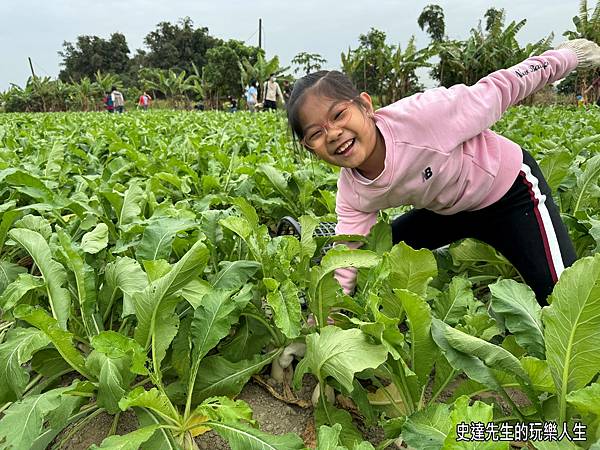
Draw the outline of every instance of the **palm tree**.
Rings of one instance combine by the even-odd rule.
[[[341,52],[341,64],[342,70],[347,76],[353,80],[357,87],[361,87],[356,75],[362,71],[363,75],[362,80],[362,90],[366,91],[366,71],[367,57],[359,49],[353,50],[349,47],[347,53]]]

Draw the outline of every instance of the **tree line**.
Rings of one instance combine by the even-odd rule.
[[[114,33],[106,39],[96,36],[79,36],[75,42],[65,42],[59,54],[62,68],[56,80],[46,77],[30,77],[24,87],[14,85],[7,91],[0,94],[0,101],[5,111],[36,111],[91,110],[99,108],[98,99],[113,86],[125,91],[126,97],[135,97],[145,90],[153,91],[154,97],[163,98],[169,107],[183,108],[202,99],[208,107],[217,108],[228,94],[238,98],[249,83],[258,82],[259,88],[271,73],[282,75],[288,80],[294,81],[288,67],[282,67],[277,56],[267,60],[263,50],[236,40],[225,41],[210,35],[207,27],[196,27],[188,16],[176,23],[162,22],[144,38],[145,47],[132,54],[123,33]],[[438,5],[432,4],[425,7],[417,19],[417,25],[428,34],[430,41],[426,47],[417,49],[414,34],[404,46],[388,43],[386,33],[374,28],[358,37],[358,46],[341,53],[341,68],[353,81],[359,89],[369,92],[379,105],[385,105],[424,89],[417,75],[417,69],[428,68],[430,77],[439,84],[446,87],[459,83],[471,84],[492,71],[511,66],[533,54],[542,52],[551,47],[554,37],[552,33],[536,42],[520,45],[516,37],[526,24],[526,19],[507,23],[504,9],[489,8],[464,40],[450,39],[446,33],[444,10]],[[565,31],[563,35],[571,39],[581,37],[600,43],[600,0],[592,9],[586,0],[582,0],[573,19],[574,30]],[[303,75],[322,68],[327,61],[317,53],[301,52],[292,59],[296,75]],[[563,93],[583,92],[598,74],[590,71],[575,71],[558,88]]]

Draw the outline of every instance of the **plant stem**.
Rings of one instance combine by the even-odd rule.
[[[137,387],[142,386],[151,381],[151,379],[152,378],[148,377],[144,379],[132,386],[132,390],[133,389]]]
[[[385,449],[395,442],[395,439],[387,439],[379,444],[376,448],[376,450],[383,450]]]
[[[178,314],[180,319],[181,320],[187,312],[191,309],[192,309],[191,306],[189,306],[185,308],[182,312]]]
[[[179,426],[180,422],[180,414],[177,408],[173,404],[170,399],[165,392],[161,380],[157,379],[156,374],[151,373],[150,378],[152,382],[164,397],[167,402],[172,414],[172,417],[162,413],[157,410],[152,410],[157,414],[165,419],[165,421],[173,423]]]
[[[6,402],[6,403],[1,406],[3,407],[0,407],[0,413],[1,413],[13,404],[13,402]]]
[[[51,385],[54,381],[69,373],[73,372],[73,369],[71,367],[68,369],[66,369],[52,376],[47,378],[42,382],[37,385],[30,383],[31,386],[28,385],[24,394],[25,395],[29,393],[34,390],[34,388],[40,392],[44,390],[47,386]]]
[[[429,404],[433,403],[441,393],[452,380],[456,375],[458,371],[454,369],[453,369],[450,374],[438,389],[433,395],[429,401]]]
[[[97,416],[103,412],[104,412],[104,408],[99,408],[92,412],[74,425],[70,431],[61,439],[59,443],[55,444],[52,448],[52,450],[59,449],[63,448],[66,443],[77,433],[90,421]]]
[[[163,388],[162,379],[158,362],[156,359],[155,338],[155,334],[153,333],[151,334],[152,358],[154,373],[153,382],[164,396],[168,402],[170,408],[173,413],[173,420],[176,421],[179,416],[179,412],[172,403]]]
[[[0,325],[0,331],[3,331],[10,328],[14,323],[15,322],[5,322]]]
[[[390,402],[393,408],[397,411],[400,416],[402,416],[406,415],[406,412],[401,410],[397,405],[390,393],[385,388],[381,383],[379,383],[379,387]],[[405,397],[403,393],[399,391],[403,402],[406,406],[406,402],[404,398]]]
[[[103,316],[103,323],[105,324],[112,309],[112,306],[116,296],[117,289],[115,288],[112,294],[109,302]]]
[[[121,412],[117,412],[114,417],[113,420],[111,427],[107,436],[105,437],[108,437],[114,435],[116,432]]]
[[[88,409],[82,412],[81,411],[73,415],[67,419],[66,424],[63,428],[64,428],[71,423],[80,419],[84,417],[88,414],[87,410],[90,408],[86,408]],[[56,432],[53,428],[49,428],[37,438],[39,439],[37,440],[44,440],[45,436],[55,434]],[[95,408],[97,406],[93,405],[91,405]],[[56,446],[52,447],[56,449]],[[81,409],[84,410],[84,408]]]
[[[122,333],[122,332],[128,322],[129,316],[128,316],[124,318],[122,323],[121,324],[119,328],[118,333]],[[123,333],[123,334],[127,335],[127,333]]]
[[[407,414],[408,415],[412,414],[415,409],[414,401],[410,392],[407,381],[405,372],[402,363],[398,361],[394,361],[396,368],[396,372],[400,382],[400,386],[396,385],[402,393],[406,400]]]
[[[43,378],[43,376],[42,374],[38,374],[34,379],[30,381],[30,382],[25,388],[24,393],[26,393],[28,391]]]
[[[266,327],[269,332],[273,337],[277,346],[281,347],[285,344],[284,340],[273,328],[268,322],[267,320],[260,316],[253,313],[247,312],[242,312],[240,315],[250,317],[258,321]]]

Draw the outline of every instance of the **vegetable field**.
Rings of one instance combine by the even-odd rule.
[[[195,449],[206,432],[217,432],[233,450],[278,449],[362,450],[390,448],[437,449],[600,449],[600,109],[515,108],[494,128],[532,153],[543,168],[581,260],[564,272],[550,299],[551,305],[542,309],[512,266],[492,248],[470,239],[433,252],[392,243],[388,221],[403,209],[384,211],[368,238],[344,237],[365,242],[360,250],[329,246],[331,238],[313,235],[320,221],[334,221],[336,171],[293,146],[283,117],[275,114],[158,112],[115,115],[92,113],[0,114],[0,450],[61,449],[103,412],[114,417],[112,430],[90,449]],[[310,381],[318,386],[313,396],[314,437],[263,432],[247,403],[235,398],[257,373],[292,394]],[[334,269],[351,266],[359,270],[357,292],[351,297],[343,294],[333,276]],[[276,236],[276,225],[283,216],[299,217],[301,236]],[[138,429],[121,437],[114,432],[122,414],[135,414]],[[365,440],[364,427],[380,428],[380,439]]]

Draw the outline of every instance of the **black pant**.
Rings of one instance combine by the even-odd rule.
[[[277,109],[277,105],[276,101],[269,100],[265,100],[263,104],[264,110],[268,110],[269,109],[275,110]]]
[[[497,202],[480,210],[460,212],[452,215],[441,215],[425,209],[414,209],[395,219],[392,224],[393,243],[404,241],[410,246],[417,249],[422,248],[435,249],[464,238],[475,238],[492,246],[509,260],[536,294],[537,300],[542,306],[547,304],[546,298],[551,292],[563,269],[573,264],[576,259],[576,254],[566,228],[560,217],[558,209],[552,199],[551,191],[536,162],[527,152],[523,151],[523,164],[520,172],[509,191]]]

